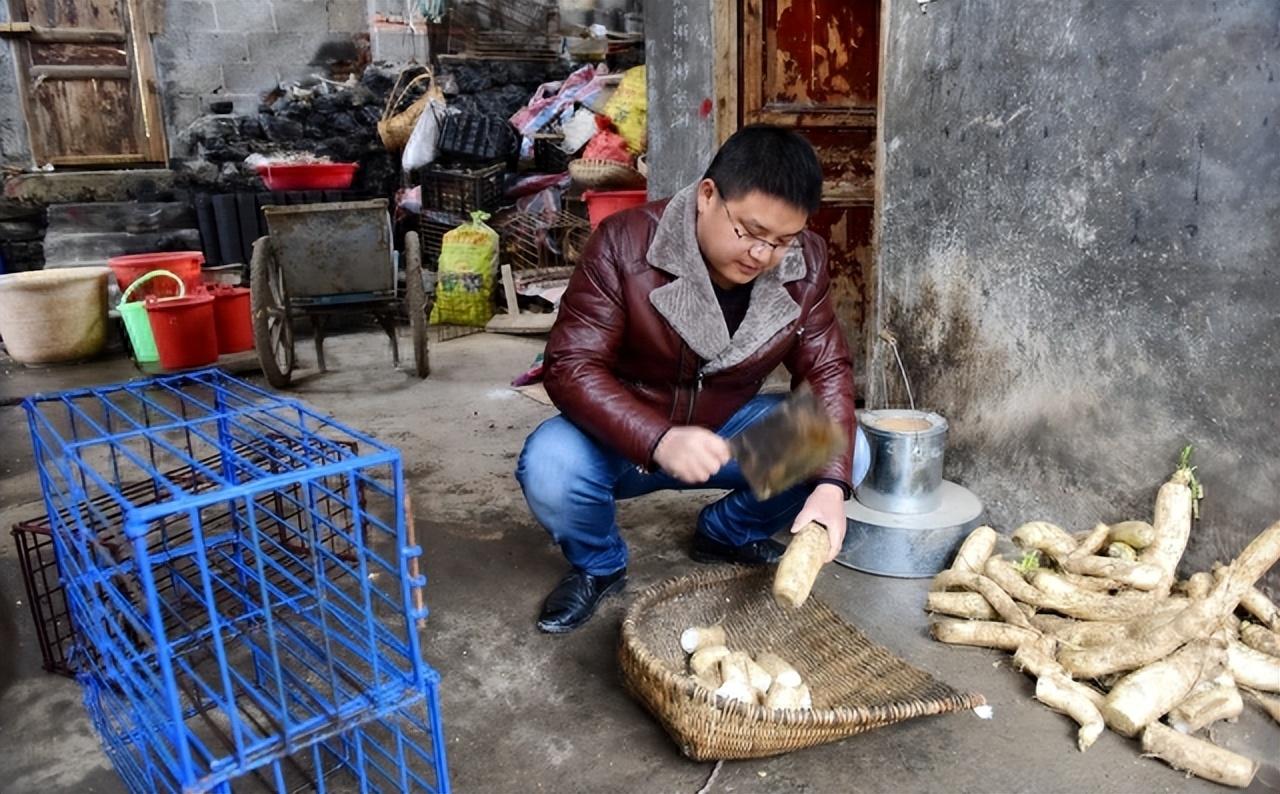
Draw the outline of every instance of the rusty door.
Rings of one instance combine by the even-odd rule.
[[[58,166],[119,165],[166,162],[166,147],[144,7],[139,0],[10,0],[12,23],[7,31],[15,46],[33,156],[37,164],[51,163]]]
[[[744,124],[762,122],[792,127],[807,137],[817,150],[824,166],[824,201],[811,226],[828,241],[837,311],[861,375],[865,370],[866,329],[872,298],[872,233],[875,204],[874,167],[878,96],[881,4],[878,0],[739,0],[739,121]]]

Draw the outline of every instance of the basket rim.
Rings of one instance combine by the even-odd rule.
[[[891,709],[885,706],[813,708],[809,709],[771,709],[763,705],[719,697],[691,676],[673,672],[639,641],[637,624],[639,617],[656,603],[682,593],[709,589],[717,584],[761,574],[761,568],[727,564],[705,571],[698,571],[654,584],[642,591],[628,609],[622,624],[620,644],[624,652],[631,654],[637,664],[660,681],[661,686],[675,690],[697,703],[773,727],[828,727],[865,726],[897,720]],[[974,708],[987,702],[982,694],[970,692],[957,692],[963,708]],[[958,710],[937,702],[921,711],[919,716],[928,716]],[[835,616],[842,623],[846,623],[821,601],[811,598],[811,603]]]

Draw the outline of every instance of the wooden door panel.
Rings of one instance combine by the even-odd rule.
[[[124,32],[125,20],[121,0],[26,0],[27,19],[34,25],[42,27],[64,27]]]
[[[38,164],[77,165],[164,162],[167,156],[149,39],[138,0],[17,0],[15,8],[31,27],[19,47],[23,92],[33,155]]]
[[[873,203],[874,194],[875,129],[861,128],[811,127],[797,126],[797,130],[803,134],[817,150],[823,167],[824,183],[824,198],[829,201]]]
[[[31,62],[33,66],[61,65],[70,66],[114,66],[128,69],[127,53],[123,48],[123,44],[91,44],[56,42],[33,47],[31,51]]]
[[[44,145],[64,157],[88,157],[100,154],[108,156],[137,155],[141,153],[134,138],[134,121],[131,110],[133,104],[129,80],[74,80],[48,79],[32,89],[31,106],[36,127],[45,131]]]
[[[872,295],[868,275],[871,271],[872,257],[872,223],[874,207],[866,204],[846,205],[826,203],[811,220],[810,227],[828,242],[828,263],[832,280],[832,290],[836,314],[842,324],[856,359],[860,359],[861,339],[853,335],[854,331],[860,332],[864,328]]]
[[[876,102],[879,27],[878,14],[867,17],[864,4],[842,0],[766,0],[762,10],[766,36],[765,56],[762,66],[765,75],[763,102],[764,108],[809,106],[829,110],[837,108],[874,110]]]

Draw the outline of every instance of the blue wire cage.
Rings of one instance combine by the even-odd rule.
[[[417,625],[425,618],[417,541],[409,535],[399,452],[305,407],[211,369],[206,371],[32,398],[25,405],[65,595],[78,640],[72,655],[88,708],[118,772],[135,792],[321,791],[448,792],[437,675],[423,660]]]

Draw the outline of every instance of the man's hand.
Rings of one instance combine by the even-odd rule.
[[[841,549],[846,531],[846,517],[844,507],[844,491],[839,487],[830,483],[819,483],[804,504],[791,529],[791,533],[796,533],[811,521],[815,521],[824,525],[827,529],[830,546],[826,559],[828,563],[837,556]]]
[[[670,429],[662,437],[654,451],[653,460],[665,471],[682,482],[693,485],[704,483],[720,470],[731,458],[730,448],[725,440],[711,431],[697,426],[678,426]]]

